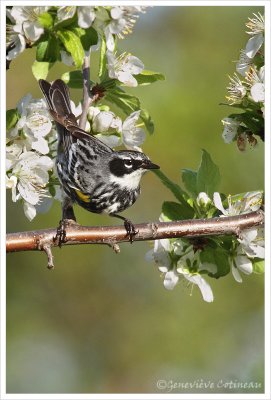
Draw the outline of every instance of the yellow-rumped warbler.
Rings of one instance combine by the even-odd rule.
[[[56,163],[58,176],[63,187],[62,221],[69,219],[76,221],[73,209],[73,203],[77,203],[89,211],[96,213],[105,213],[123,220],[130,242],[136,233],[131,221],[117,214],[129,207],[135,202],[140,193],[140,179],[147,170],[158,169],[158,165],[152,163],[148,157],[141,152],[125,150],[115,151],[103,143],[94,136],[79,128],[75,117],[71,110],[69,91],[67,85],[59,79],[51,83],[41,79],[39,84],[47,102],[51,116],[55,119],[58,135],[58,145]]]

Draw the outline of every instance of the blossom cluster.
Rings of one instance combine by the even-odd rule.
[[[50,179],[54,180],[54,164],[53,159],[56,153],[56,132],[52,125],[51,118],[46,108],[46,102],[42,99],[33,99],[29,93],[18,102],[16,110],[11,110],[13,118],[7,133],[6,160],[6,187],[12,190],[12,199],[14,202],[22,200],[25,214],[30,221],[35,217],[37,212],[47,211],[52,201],[48,187]]]
[[[97,31],[100,37],[104,34],[109,57],[111,57],[115,50],[115,37],[122,38],[127,34],[131,33],[139,14],[145,12],[146,7],[140,6],[110,6],[106,7],[92,6],[62,6],[58,7],[46,6],[41,7],[35,6],[15,6],[7,8],[7,23],[6,27],[7,33],[7,60],[13,60],[28,47],[34,45],[46,32],[46,30],[51,29],[52,25],[59,26],[65,21],[76,18],[79,28],[86,29],[92,27]],[[61,58],[63,62],[70,64],[73,62],[71,55],[64,47],[61,51]],[[56,12],[55,20],[53,22],[53,17]],[[96,45],[95,49],[100,47]]]
[[[189,285],[196,285],[200,289],[203,299],[207,302],[212,302],[214,298],[210,285],[204,277],[206,274],[212,277],[219,277],[218,270],[221,266],[206,257],[205,252],[208,245],[208,240],[204,239],[163,239],[155,241],[154,248],[146,254],[146,260],[155,262],[163,276],[164,286],[167,289],[172,290],[180,280],[189,282]],[[226,254],[226,262],[231,270],[234,278],[237,282],[242,282],[242,277],[240,273],[249,274],[253,273],[253,261],[264,258],[264,233],[263,228],[253,228],[251,229],[243,230],[236,239],[232,238],[228,246]],[[261,206],[262,202],[262,192],[249,192],[234,201],[230,195],[226,201],[226,209],[224,206],[219,193],[215,191],[212,201],[206,193],[202,192],[198,196],[196,202],[201,211],[208,211],[211,207],[215,207],[220,217],[239,215],[258,210]],[[164,221],[166,217],[162,214],[159,221]],[[220,241],[220,246],[226,245]]]
[[[224,127],[222,136],[225,143],[231,143],[235,140],[240,151],[246,150],[248,144],[252,147],[256,146],[258,142],[255,136],[259,136],[263,141],[264,137],[264,115],[265,93],[265,77],[264,54],[264,17],[259,13],[255,13],[245,26],[249,29],[247,33],[250,37],[245,47],[245,49],[241,50],[239,60],[236,64],[236,71],[232,77],[229,77],[228,94],[226,98],[230,106],[241,109],[242,113],[236,114],[232,114],[222,120]]]

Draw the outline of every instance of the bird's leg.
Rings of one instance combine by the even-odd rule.
[[[124,226],[126,230],[127,234],[127,235],[129,238],[130,243],[134,242],[133,241],[134,236],[138,233],[135,228],[132,222],[128,219],[120,215],[116,214],[109,214],[112,216],[120,219],[124,221]]]
[[[69,225],[73,224],[77,224],[76,219],[73,208],[73,204],[70,198],[69,198],[64,195],[64,198],[62,204],[62,218],[60,221],[56,231],[56,235],[53,239],[54,243],[55,241],[59,247],[66,241],[66,227]]]

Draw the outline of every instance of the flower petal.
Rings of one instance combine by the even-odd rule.
[[[98,134],[94,136],[96,137],[102,142],[108,146],[112,148],[113,148],[117,147],[121,145],[121,139],[119,136],[113,135],[108,135]]]
[[[48,154],[50,150],[48,144],[47,140],[46,140],[42,137],[39,138],[35,140],[33,140],[31,145],[32,149],[37,151],[42,154]]]
[[[78,7],[77,8],[78,20],[78,24],[80,27],[85,29],[90,27],[95,18],[95,14],[94,7],[92,6],[80,6]]]
[[[13,44],[12,48],[8,51],[7,56],[7,60],[11,60],[15,59],[18,55],[24,51],[26,46],[25,39],[21,34],[16,35],[14,34],[12,38]]]
[[[232,274],[234,278],[238,283],[242,283],[242,281],[243,281],[241,276],[237,268],[238,267],[235,267],[232,263],[231,272],[232,270]]]
[[[251,88],[251,95],[252,99],[256,102],[264,102],[265,98],[265,85],[262,83],[255,83]]]
[[[144,68],[144,65],[142,61],[138,58],[134,56],[131,55],[127,57],[127,63],[125,68],[129,71],[130,71],[131,74],[136,75],[140,73]]]
[[[29,221],[32,221],[33,219],[36,215],[36,208],[31,204],[25,201],[23,204],[23,206],[24,212]]]
[[[188,275],[190,274],[184,274],[185,278],[198,286],[201,292],[203,299],[207,302],[213,302],[214,299],[212,290],[208,282],[199,274],[194,274]]]
[[[40,22],[30,22],[26,21],[25,23],[24,21],[23,27],[26,37],[30,40],[34,42],[38,40],[41,35],[43,34],[44,30],[39,23]]]
[[[239,270],[246,274],[251,274],[253,270],[252,263],[247,256],[243,255],[237,255],[235,259],[236,265]]]
[[[173,290],[177,283],[179,279],[179,277],[174,269],[167,272],[166,273],[164,277],[164,287],[168,290]]]
[[[136,80],[130,72],[125,70],[126,71],[119,71],[117,75],[117,79],[121,82],[125,84],[126,86],[130,87],[134,87],[138,86],[137,80]]]
[[[218,192],[214,192],[213,197],[213,201],[216,208],[221,211],[224,215],[228,215],[228,213],[223,206],[221,198],[219,193]]]
[[[262,33],[260,33],[250,38],[246,44],[245,53],[249,58],[253,58],[261,47],[264,41],[264,38]]]

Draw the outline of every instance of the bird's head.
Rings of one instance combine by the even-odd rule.
[[[142,175],[149,170],[155,169],[159,169],[159,166],[151,162],[149,158],[145,154],[140,152],[134,151],[123,150],[123,151],[114,152],[111,159],[109,163],[110,177],[111,182],[114,182],[118,184],[122,187],[132,190],[138,188]]]

